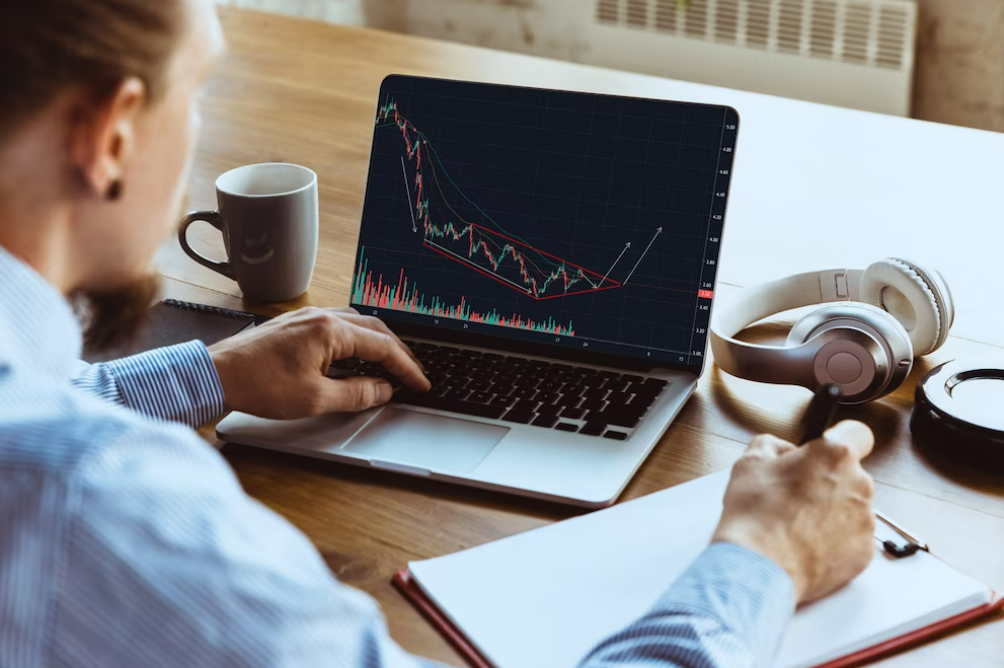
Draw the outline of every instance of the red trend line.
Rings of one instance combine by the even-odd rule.
[[[480,225],[464,222],[460,229],[452,221],[438,225],[431,220],[429,202],[425,195],[425,185],[422,146],[427,144],[427,140],[398,110],[396,100],[379,107],[377,125],[392,118],[406,144],[408,159],[417,162],[414,189],[416,215],[423,228],[425,247],[537,300],[542,300],[620,288],[622,284],[537,248]],[[523,287],[498,273],[507,258],[511,258]],[[437,245],[433,239],[440,238],[460,242],[467,237],[463,255]],[[536,266],[528,257],[527,250],[553,261],[558,266],[548,272]],[[561,286],[561,292],[556,294],[547,293],[555,285]],[[487,262],[490,268],[479,264],[478,259]],[[578,290],[572,288],[584,283]],[[494,253],[489,243],[496,248]]]

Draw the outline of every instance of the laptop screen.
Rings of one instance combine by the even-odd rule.
[[[351,299],[353,307],[384,320],[521,340],[548,346],[647,360],[656,365],[703,367],[738,125],[737,112],[726,107],[397,76],[390,76],[381,88]]]

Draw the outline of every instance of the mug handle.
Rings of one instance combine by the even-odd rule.
[[[194,261],[232,280],[236,280],[236,276],[232,266],[229,262],[219,262],[211,260],[201,255],[191,248],[187,240],[187,232],[192,223],[199,221],[207,222],[223,233],[223,219],[219,212],[202,211],[188,214],[181,223],[178,233],[179,242],[183,251]]]

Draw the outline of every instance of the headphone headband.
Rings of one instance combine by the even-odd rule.
[[[806,306],[835,302],[859,301],[863,270],[834,269],[794,275],[779,279],[745,290],[739,303],[719,316],[712,326],[712,336],[742,346],[751,345],[733,340],[737,334],[752,324],[769,316],[785,311]]]

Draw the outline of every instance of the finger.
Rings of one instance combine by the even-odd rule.
[[[861,461],[872,452],[874,445],[874,436],[871,430],[861,422],[853,421],[843,421],[832,427],[825,432],[822,438],[807,445],[811,448],[830,450],[833,454],[842,457],[845,453],[857,461]]]
[[[380,319],[373,317],[358,315],[348,315],[344,317],[354,324],[383,333],[391,337],[402,349],[407,354],[421,366],[421,363],[410,348]]]
[[[766,434],[755,437],[751,442],[743,457],[766,459],[775,459],[779,456],[796,449],[795,446],[790,443],[772,435]]]
[[[324,378],[319,381],[318,395],[313,407],[315,415],[336,412],[357,412],[385,404],[393,397],[393,389],[390,383],[384,380],[370,377],[354,377],[346,379],[336,380]]]
[[[355,324],[384,334],[390,337],[419,367],[424,373],[425,367],[417,357],[411,349],[382,321],[374,317],[360,316],[347,316],[348,319]]]
[[[870,475],[861,468],[855,483],[857,491],[864,499],[870,500],[874,498],[875,488],[874,480],[871,475]]]
[[[388,371],[410,388],[420,391],[428,391],[431,385],[416,361],[403,350],[392,336],[350,323],[343,332],[349,349],[345,351],[346,356],[355,356],[366,361],[380,363]]]
[[[794,444],[786,441],[782,441],[778,446],[777,451],[777,456],[781,457],[787,454],[798,451],[800,449]]]
[[[369,316],[363,316],[353,309],[350,309],[351,312],[347,311],[338,313],[338,317],[359,326],[383,333],[393,338],[396,344],[400,346],[405,353],[415,361],[424,371],[424,367],[408,346],[404,344],[396,334],[382,321],[377,318]]]

